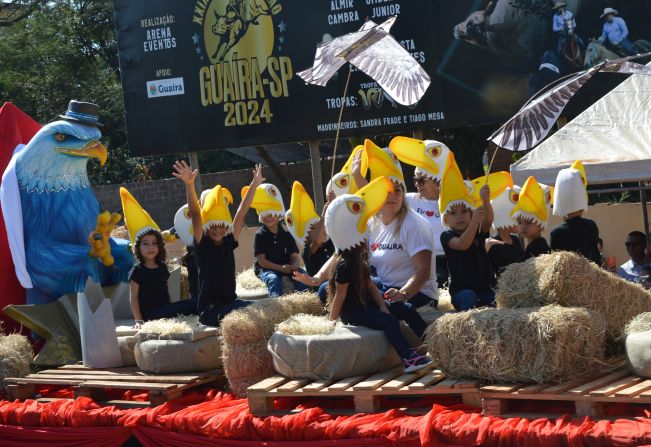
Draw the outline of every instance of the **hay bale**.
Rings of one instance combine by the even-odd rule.
[[[309,292],[299,292],[277,298],[269,298],[260,300],[247,307],[232,312],[223,319],[220,326],[222,337],[222,349],[225,374],[234,393],[240,396],[245,395],[247,387],[274,374],[271,355],[267,350],[267,342],[274,332],[276,325],[297,314],[324,315],[325,312],[316,294]]]
[[[325,314],[323,307],[316,294],[309,292],[301,292],[274,298],[262,299],[245,308],[239,309],[227,315],[222,321],[220,325],[225,344],[246,344],[257,340],[266,342],[273,333],[276,325],[294,315],[300,314],[321,315]]]
[[[283,335],[298,336],[321,335],[327,335],[332,333],[335,329],[336,322],[330,320],[325,316],[317,316],[305,314],[298,314],[276,325],[275,332]]]
[[[173,318],[164,318],[145,322],[140,329],[140,333],[153,334],[158,334],[162,336],[172,334],[184,334],[191,333],[203,327],[199,322],[199,317],[195,315],[189,316],[180,316]]]
[[[33,354],[31,346],[28,339],[24,336],[19,334],[10,334],[8,335],[0,335],[0,388],[4,387],[3,379],[9,377],[24,377],[30,373],[30,365],[33,359]]]
[[[179,340],[152,340],[140,341],[135,344],[134,352],[136,363],[140,369],[157,374],[205,371],[220,368],[222,364],[221,359],[221,340],[216,335],[195,341]]]
[[[118,336],[117,339],[123,366],[134,366],[137,364],[135,356],[135,346],[139,337],[131,335],[132,336]]]
[[[471,378],[492,381],[552,383],[592,375],[602,367],[605,322],[601,316],[582,308],[568,308],[554,305],[533,309],[482,309],[449,314],[438,319],[427,329],[426,344],[436,365],[452,377]]]
[[[606,321],[606,337],[610,342],[622,336],[626,325],[631,319],[641,313],[651,311],[651,293],[639,285],[627,281],[599,267],[585,258],[571,252],[559,251],[546,255],[542,255],[519,264],[512,264],[505,269],[499,278],[496,299],[498,308],[512,308],[535,307],[553,304],[569,307],[584,307],[592,311],[601,313]]]
[[[646,332],[651,330],[651,312],[646,312],[638,315],[626,325],[624,332],[628,335],[635,333]]]
[[[243,289],[248,290],[262,289],[266,289],[265,283],[260,279],[256,275],[253,268],[249,268],[237,274],[236,279],[236,284]]]

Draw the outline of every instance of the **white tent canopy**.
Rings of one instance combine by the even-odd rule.
[[[651,179],[651,76],[643,75],[632,75],[609,93],[603,97],[525,156],[511,166],[511,173],[516,184],[522,185],[529,176],[535,176],[538,181],[545,184],[553,185],[559,170],[570,166],[573,161],[581,159],[585,168],[589,184],[632,182]]]

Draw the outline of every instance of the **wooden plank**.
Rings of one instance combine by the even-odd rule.
[[[401,375],[385,384],[380,389],[384,391],[389,391],[398,390],[406,386],[430,372],[433,368],[423,368],[423,369],[414,373],[406,373]]]
[[[467,379],[459,379],[453,386],[453,388],[477,388],[479,384],[479,381],[475,380]]]
[[[580,379],[576,379],[568,382],[564,382],[559,384],[548,387],[543,390],[539,391],[539,394],[545,394],[549,395],[563,393],[570,389],[572,389],[579,386],[603,376],[593,378],[585,379],[586,378]]]
[[[118,381],[122,382],[126,381],[135,382],[147,382],[170,383],[184,384],[193,382],[201,379],[201,376],[149,376],[127,375],[81,375],[73,374],[65,375],[53,374],[54,375],[38,373],[40,374],[29,374],[26,378],[42,380],[52,379],[61,380],[69,380],[84,381],[88,380],[101,381]]]
[[[334,380],[318,380],[312,382],[308,384],[298,391],[305,392],[303,393],[312,392],[316,392],[328,387],[329,386],[335,382]]]
[[[376,389],[395,378],[401,375],[404,370],[401,366],[401,368],[381,372],[373,375],[360,382],[352,387],[353,391],[372,390]]]
[[[650,399],[651,397],[651,390],[649,391],[645,391],[639,394],[637,397],[643,399]]]
[[[267,392],[287,382],[289,379],[282,376],[273,376],[262,381],[248,387],[247,392],[254,392],[252,393],[261,392]]]
[[[124,382],[94,381],[90,380],[90,381],[81,382],[78,386],[80,388],[102,388],[125,389],[137,389],[157,391],[164,391],[177,388],[177,384],[161,383]]]
[[[620,390],[615,393],[615,397],[628,397],[628,398],[636,396],[641,393],[650,389],[651,389],[651,380],[645,380],[636,385]]]
[[[412,390],[424,390],[429,386],[445,379],[445,375],[439,371],[434,371],[429,373],[417,380],[407,386],[407,389]]]
[[[131,373],[141,371],[138,367],[135,366],[127,367],[103,368],[99,369],[87,367],[82,364],[74,364],[72,365],[64,365],[56,369],[59,370],[63,369],[70,370],[74,370],[95,371],[104,373],[106,372]]]
[[[456,383],[458,379],[448,378],[445,379],[435,384],[428,387],[427,389],[435,392],[438,391],[448,390],[452,390],[455,383]]]
[[[274,410],[274,399],[268,395],[258,394],[249,394],[248,397],[249,412],[255,416],[266,416],[271,414]]]
[[[604,413],[603,408],[603,404],[599,402],[589,401],[576,401],[575,404],[576,416],[583,417],[587,416],[593,419],[598,419],[602,417]]]
[[[323,393],[329,393],[333,392],[335,393],[347,390],[351,387],[360,382],[364,380],[368,376],[356,376],[348,378],[343,379],[333,384],[322,390]]]
[[[500,399],[496,399],[482,398],[482,415],[490,415],[497,416],[503,414],[507,409],[507,404],[506,400]]]
[[[503,384],[501,385],[496,385],[484,386],[480,388],[480,392],[493,393],[512,393],[524,385],[520,384]]]
[[[38,384],[47,385],[66,385],[70,386],[77,385],[83,382],[83,380],[52,379],[46,379],[24,378],[5,378],[5,383],[29,384],[33,384],[38,385]]]
[[[52,369],[44,370],[34,374],[30,374],[30,376],[41,375],[41,374],[50,375],[69,375],[73,374],[78,375],[119,375],[124,374],[120,372],[101,370],[95,370],[79,369],[67,368],[65,369]],[[136,370],[128,373],[131,374],[136,374]]]
[[[609,385],[622,379],[625,377],[629,376],[629,372],[625,370],[621,370],[616,372],[612,373],[593,381],[584,384],[568,390],[566,393],[574,396],[579,395],[583,395],[588,393],[599,388]]]
[[[380,401],[378,396],[374,396],[369,394],[358,394],[353,396],[355,408],[356,413],[372,413],[377,412],[380,408]]]
[[[307,379],[298,379],[296,380],[291,380],[280,386],[275,389],[274,392],[292,392],[302,387],[311,381]]]
[[[526,386],[522,387],[515,391],[516,393],[521,394],[535,394],[540,392],[547,388],[551,387],[550,386],[549,384],[531,384]]]
[[[590,391],[590,396],[608,396],[616,392],[629,387],[637,384],[643,381],[643,379],[639,377],[633,376],[628,376],[623,379],[608,385],[599,388],[594,390]]]

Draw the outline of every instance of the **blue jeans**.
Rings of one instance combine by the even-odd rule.
[[[325,282],[321,284],[318,288],[317,293],[317,295],[321,302],[324,306],[327,304],[327,294],[329,283],[329,281],[325,281]]]
[[[613,46],[616,48],[618,45],[626,54],[627,55],[633,55],[637,54],[637,52],[628,38],[624,38],[617,46]]]
[[[283,294],[283,286],[282,279],[284,275],[279,272],[272,270],[262,269],[259,274],[259,278],[264,282],[267,287],[269,293],[269,297],[277,297]],[[294,286],[294,290],[298,292],[307,290],[308,286],[305,285],[292,279]],[[304,269],[297,269],[301,272],[305,273]]]
[[[387,314],[381,311],[375,306],[369,305],[367,309],[361,308],[354,308],[349,312],[340,316],[342,321],[346,324],[358,325],[367,327],[371,329],[382,330],[390,343],[401,358],[406,358],[411,350],[411,346],[407,343],[402,334],[400,329],[399,320],[404,320],[411,329],[422,339],[424,333],[427,325],[417,312],[414,307],[407,303],[399,302],[386,303],[391,313]]]
[[[197,302],[195,297],[187,300],[183,300],[176,302],[150,308],[142,311],[142,316],[143,320],[147,321],[165,318],[172,318],[178,315],[192,315],[197,313]]]
[[[408,302],[410,304],[415,308],[418,308],[431,303],[435,308],[438,303],[437,300],[434,300],[421,292],[418,292],[410,298]],[[390,286],[384,285],[381,281],[379,277],[372,276],[371,278],[374,283],[383,295],[388,289],[394,288],[399,290],[402,286]]]
[[[203,324],[216,327],[220,325],[221,320],[229,313],[235,310],[251,305],[252,301],[236,299],[230,303],[220,306],[216,306],[209,304],[200,315],[200,322]]]
[[[493,291],[485,292],[477,292],[467,289],[459,290],[451,294],[451,299],[453,307],[458,311],[464,311],[478,307],[486,306],[491,307],[495,307],[495,294]]]

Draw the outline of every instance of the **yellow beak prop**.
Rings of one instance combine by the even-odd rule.
[[[140,236],[151,230],[160,231],[160,228],[147,212],[143,209],[133,196],[129,192],[126,188],[122,187],[120,189],[120,195],[122,204],[124,220],[128,231],[130,240],[135,243]]]
[[[545,193],[540,185],[532,175],[526,181],[520,193],[518,202],[513,209],[512,214],[514,219],[521,219],[532,220],[545,229],[548,217],[548,209],[545,197]]]
[[[399,136],[392,139],[389,145],[391,152],[396,155],[400,161],[416,167],[420,168],[428,173],[434,178],[440,180],[444,166],[437,163],[436,159],[441,158],[445,151],[441,145],[433,145],[427,146],[425,141],[403,136]],[[444,158],[439,161],[444,164]]]
[[[285,220],[289,228],[290,232],[299,243],[303,245],[307,236],[307,233],[312,225],[318,222],[320,219],[319,215],[316,213],[313,201],[300,182],[294,181],[292,189],[292,193],[290,207],[285,216]]]
[[[442,215],[448,211],[453,206],[457,204],[462,204],[471,209],[477,208],[478,204],[474,200],[470,193],[467,185],[464,181],[459,168],[455,160],[454,154],[450,152],[445,165],[441,182],[441,189],[439,201],[439,210]]]
[[[400,183],[404,186],[404,176],[396,154],[389,153],[376,145],[370,140],[366,139],[364,144],[368,159],[368,163],[371,174],[371,180],[384,176],[388,177],[392,180]]]
[[[284,205],[279,191],[274,185],[266,183],[257,187],[250,207],[254,208],[259,216],[266,214],[273,214],[283,218],[285,213]],[[249,186],[244,186],[241,191],[242,200],[249,190]]]
[[[512,188],[514,184],[513,180],[509,172],[504,171],[495,172],[488,175],[488,185],[490,189],[490,200],[493,200],[508,188]],[[481,205],[481,199],[479,194],[482,187],[487,183],[486,176],[482,176],[471,181],[473,190],[472,193],[473,200],[479,205]]]
[[[349,193],[355,193],[358,189],[352,174],[352,166],[354,158],[356,157],[358,153],[361,153],[360,168],[360,174],[364,177],[366,176],[368,169],[368,157],[364,146],[358,144],[353,150],[347,161],[342,168],[340,172],[344,173],[349,174],[350,182],[350,186]]]
[[[386,202],[388,194],[394,191],[394,184],[390,178],[383,176],[375,179],[355,193],[354,195],[359,197],[366,203],[360,213],[360,218],[358,219],[357,228],[360,234],[364,234],[366,231],[368,220],[373,216],[379,212]],[[355,210],[350,210],[354,212]]]
[[[208,230],[211,226],[218,225],[222,225],[228,228],[227,234],[233,231],[233,221],[228,206],[233,203],[233,198],[230,191],[220,185],[217,185],[207,193],[204,199],[201,211],[201,217],[204,229]]]
[[[69,155],[90,158],[95,158],[99,160],[101,165],[103,166],[107,159],[107,149],[100,141],[94,140],[85,145],[82,149],[77,150],[65,148],[56,148],[56,151]]]

